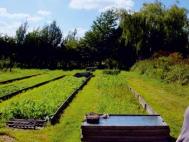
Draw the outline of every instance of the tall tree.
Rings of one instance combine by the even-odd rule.
[[[21,24],[19,28],[17,29],[16,34],[16,39],[18,44],[23,44],[24,42],[27,31],[28,23],[26,22],[22,24]]]

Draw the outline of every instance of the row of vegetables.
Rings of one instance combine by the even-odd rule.
[[[0,102],[0,124],[2,127],[5,123],[5,122],[13,118],[18,118],[27,119],[31,118],[40,119],[49,119],[60,106],[69,96],[71,94],[78,88],[82,85],[81,84],[87,79],[85,77],[77,78],[73,76],[69,75],[71,76],[66,76],[62,78],[47,84],[36,88],[17,95],[14,97],[5,101]],[[22,88],[28,87],[43,81],[50,80],[59,76],[63,75],[63,71],[52,71],[45,74],[30,78],[3,85],[0,85],[0,96],[8,94],[17,90],[24,89]]]

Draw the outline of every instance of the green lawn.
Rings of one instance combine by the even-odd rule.
[[[183,86],[176,84],[170,84],[164,83],[158,80],[152,79],[148,77],[139,75],[139,74],[132,72],[128,72],[127,75],[128,84],[132,87],[139,93],[143,96],[146,101],[152,106],[157,113],[159,113],[170,126],[172,136],[177,137],[178,137],[182,125],[184,112],[186,108],[189,104],[189,93],[188,95],[189,90],[189,86]]]
[[[91,112],[103,113],[126,114],[141,114],[145,113],[138,104],[138,103],[131,93],[128,91],[126,78],[126,74],[122,73],[118,75],[105,75],[100,72],[102,71],[97,71],[94,78],[91,79],[88,84],[76,97],[71,104],[66,110],[60,119],[60,123],[54,126],[49,126],[43,130],[35,131],[13,130],[4,128],[0,130],[1,131],[16,138],[17,142],[76,142],[80,142],[80,127],[86,113]]]

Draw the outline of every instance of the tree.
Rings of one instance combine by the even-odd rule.
[[[118,24],[117,22],[118,18],[117,13],[113,10],[109,10],[103,13],[94,21],[90,31],[87,32],[84,37],[81,41],[81,45],[91,50],[92,50],[92,54],[88,56],[88,57],[92,58],[90,60],[96,61],[100,66],[107,58],[111,58],[110,55],[114,56],[113,55],[113,52],[116,46],[117,41],[118,41],[116,37],[117,36],[116,31],[117,33]]]
[[[21,24],[21,26],[17,29],[16,33],[16,37],[17,43],[21,45],[21,43],[22,45],[25,39],[26,33],[27,32],[28,24],[26,21],[25,23]]]

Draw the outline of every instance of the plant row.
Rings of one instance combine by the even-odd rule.
[[[0,85],[0,97],[3,97],[21,90],[31,87],[35,85],[46,81],[51,80],[58,77],[62,75],[62,71],[54,71],[50,72],[46,74],[37,76],[27,79],[16,81],[8,84]]]
[[[26,92],[11,99],[0,104],[0,112],[2,113],[1,120],[5,120],[6,121],[12,118],[18,118],[27,119],[31,118],[38,119],[44,119],[48,118],[53,115],[63,102],[67,99],[70,94],[82,84],[85,79],[86,78],[78,78],[70,76],[67,76],[63,78],[50,83],[35,89]]]
[[[47,72],[47,70],[43,70],[31,69],[16,69],[16,68],[11,71],[12,72],[6,71],[0,71],[0,82],[8,81],[9,80],[13,80],[18,78],[22,78],[23,77],[32,75],[39,74],[46,72]]]

